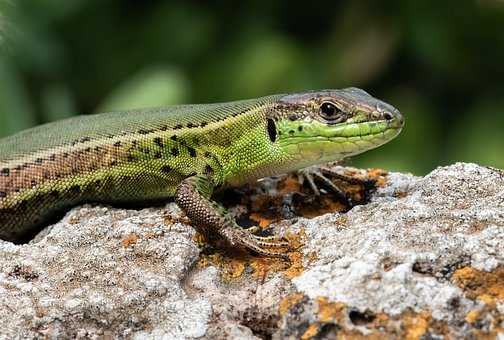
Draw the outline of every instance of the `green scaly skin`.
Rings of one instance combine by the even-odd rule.
[[[272,237],[261,237],[239,227],[220,205],[210,199],[214,190],[227,186],[235,186],[261,178],[341,159],[382,145],[397,136],[403,125],[402,116],[395,108],[372,97],[360,89],[349,88],[340,90],[325,90],[286,95],[277,95],[250,100],[218,104],[176,106],[165,108],[127,111],[77,117],[37,127],[0,140],[0,238],[16,242],[37,231],[55,213],[84,202],[120,203],[153,201],[172,197],[186,213],[198,230],[208,235],[221,236],[232,245],[243,246],[265,255],[286,257],[283,251],[287,244]]]

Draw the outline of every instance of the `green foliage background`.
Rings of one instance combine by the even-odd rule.
[[[212,3],[200,1],[76,0],[28,0],[8,1],[0,0],[0,137],[34,125],[75,114],[182,103],[226,101],[298,90],[358,86],[398,107],[406,117],[406,126],[401,136],[388,145],[355,158],[352,164],[367,167],[380,167],[422,174],[437,166],[458,161],[472,161],[504,168],[504,2],[499,0],[459,1],[265,1],[224,1]]]

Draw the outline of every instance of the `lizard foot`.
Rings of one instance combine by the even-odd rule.
[[[280,239],[274,236],[268,236],[264,237],[255,235],[250,232],[251,228],[247,229],[243,229],[235,227],[226,227],[219,233],[233,246],[240,245],[261,255],[272,257],[278,257],[286,259],[290,259],[286,252],[290,250],[290,246],[289,242]]]
[[[370,179],[362,179],[350,176],[329,168],[325,167],[312,166],[298,171],[298,175],[302,184],[306,180],[314,194],[318,196],[322,194],[317,184],[318,183],[325,189],[331,192],[342,202],[349,208],[353,207],[355,205],[350,196],[333,182],[330,178],[334,178],[347,183],[352,184],[361,185],[364,189],[365,196],[374,186],[377,181]],[[366,202],[367,197],[363,198]]]

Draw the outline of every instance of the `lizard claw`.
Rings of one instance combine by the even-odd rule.
[[[255,235],[250,232],[251,228],[245,229],[234,227],[227,227],[221,230],[221,235],[232,245],[240,245],[257,253],[265,256],[274,257],[278,257],[286,259],[290,259],[287,252],[290,250],[290,246],[289,242],[281,240],[274,236],[268,236],[264,237]]]
[[[319,171],[318,168],[314,167],[309,167],[297,171],[298,178],[301,184],[303,184],[305,180],[307,181],[311,189],[316,196],[320,196],[320,191],[317,186],[314,179],[315,173]]]

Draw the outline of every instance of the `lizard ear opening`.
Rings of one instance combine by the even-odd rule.
[[[269,118],[268,120],[267,118],[267,129],[269,137],[272,143],[276,141],[277,134],[276,127],[275,123],[273,119]]]

